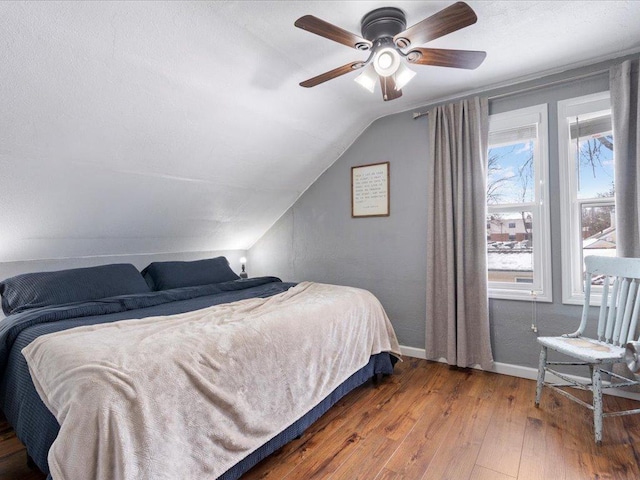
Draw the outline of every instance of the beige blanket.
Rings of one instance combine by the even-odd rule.
[[[49,452],[48,461],[54,480],[214,479],[301,417],[370,359],[370,355],[386,351],[400,354],[394,331],[379,301],[370,293],[360,289],[305,282],[283,293],[266,299],[250,299],[177,315],[139,319],[77,328],[40,337],[23,350],[38,392],[62,427]]]

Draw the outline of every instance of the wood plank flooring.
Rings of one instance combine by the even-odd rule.
[[[375,385],[368,383],[350,393],[307,430],[301,438],[285,446],[244,475],[242,480],[310,480],[314,479],[349,480],[440,480],[529,480],[640,479],[640,416],[616,417],[605,419],[603,446],[597,448],[593,442],[592,419],[587,410],[546,389],[539,410],[533,404],[536,385],[533,381],[473,370],[452,369],[442,364],[407,358],[396,366],[396,374]],[[27,467],[24,449],[5,421],[0,423],[0,480],[43,480],[44,475]],[[605,406],[610,409],[630,408],[635,402],[605,395]]]

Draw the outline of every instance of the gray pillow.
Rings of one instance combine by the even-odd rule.
[[[0,282],[0,295],[2,295],[2,309],[6,315],[33,308],[93,300],[121,295],[133,294],[149,292],[149,288],[139,271],[132,264],[110,264],[101,266],[46,272],[29,273],[16,276]]]
[[[192,286],[212,284],[236,280],[241,278],[231,270],[228,260],[223,256],[215,258],[195,261],[181,261],[153,262],[141,272],[150,287],[154,290],[166,290],[176,288]]]

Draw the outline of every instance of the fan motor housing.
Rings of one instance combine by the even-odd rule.
[[[373,41],[379,38],[388,37],[393,37],[406,29],[406,19],[405,14],[401,9],[393,7],[383,7],[371,11],[364,16],[361,21],[361,28],[362,36],[369,41]]]

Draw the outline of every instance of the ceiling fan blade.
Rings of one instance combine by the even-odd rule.
[[[383,100],[386,101],[392,100],[402,96],[402,90],[396,90],[396,84],[393,76],[384,77],[380,75],[381,92],[382,90]]]
[[[486,52],[482,51],[456,50],[421,48],[412,49],[408,54],[407,59],[410,63],[422,65],[427,65],[467,69],[471,70],[477,68],[483,62],[486,57]]]
[[[401,48],[405,48],[411,45],[419,45],[438,38],[473,24],[477,21],[477,17],[474,11],[465,2],[458,2],[450,6],[395,35],[393,41]]]
[[[332,79],[348,73],[361,68],[364,66],[364,62],[352,62],[307,80],[300,83],[300,86],[308,88],[313,87],[320,84]]]
[[[361,37],[318,18],[312,15],[306,15],[296,20],[294,24],[297,27],[347,46],[361,50],[369,50],[373,43]]]

